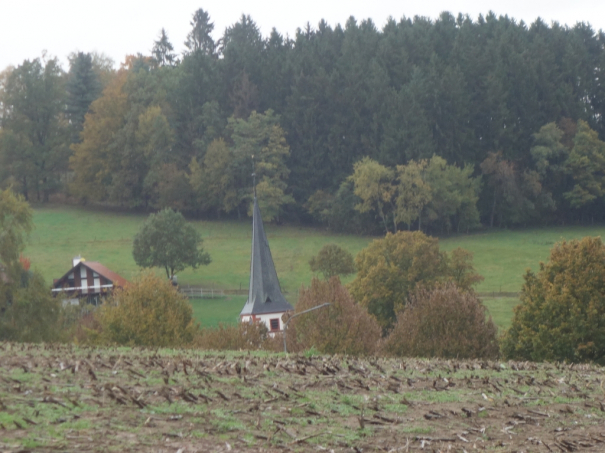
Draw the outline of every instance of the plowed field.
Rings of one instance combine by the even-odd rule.
[[[89,349],[70,346],[41,346],[0,343],[0,451],[141,451],[166,452],[247,451],[253,452],[310,451],[399,451],[468,452],[476,450],[534,452],[605,452],[605,408],[604,369],[590,365],[569,365],[498,362],[396,359],[361,359],[346,357],[317,357],[273,355],[262,353],[217,353],[191,350]]]

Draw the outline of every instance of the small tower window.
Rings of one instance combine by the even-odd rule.
[[[276,331],[280,330],[280,327],[279,318],[272,318],[274,319],[270,319],[270,325],[271,331]]]

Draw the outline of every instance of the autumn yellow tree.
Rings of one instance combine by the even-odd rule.
[[[512,323],[502,340],[502,351],[506,358],[537,361],[558,361],[581,362],[593,361],[605,365],[605,332],[603,328],[605,324],[605,246],[600,237],[586,237],[580,240],[562,241],[553,247],[548,262],[541,263],[538,272],[527,271],[524,277],[525,282],[521,294],[521,304],[516,307]]]
[[[362,160],[355,163],[353,173],[348,179],[354,183],[354,193],[361,199],[361,203],[356,205],[355,209],[362,213],[370,211],[375,211],[380,218],[387,233],[390,231],[389,224],[393,221],[393,232],[397,231],[397,219],[393,218],[392,214],[395,190],[394,179],[395,174],[393,170],[368,157],[364,157]]]
[[[423,172],[427,165],[427,160],[414,161],[412,160],[406,165],[399,165],[396,167],[398,183],[397,187],[396,208],[396,223],[402,222],[408,225],[409,229],[413,221],[419,220],[418,230],[422,228],[421,215],[422,209],[431,199],[431,186],[423,179]]]
[[[84,122],[84,127],[81,135],[82,141],[72,145],[73,154],[70,159],[70,166],[74,172],[74,179],[70,187],[72,194],[83,201],[90,200],[101,200],[107,197],[108,189],[108,183],[111,178],[112,172],[116,171],[121,162],[119,151],[113,145],[115,135],[124,124],[126,113],[128,109],[127,96],[122,89],[128,77],[126,69],[120,69],[103,92],[102,96],[93,102]]]
[[[390,329],[395,321],[397,313],[406,306],[410,294],[419,286],[429,288],[440,282],[455,281],[461,285],[461,289],[467,291],[482,278],[476,274],[471,261],[472,256],[461,251],[454,252],[451,261],[447,254],[439,250],[438,239],[428,236],[421,232],[400,231],[394,234],[388,233],[384,238],[375,240],[358,254],[356,258],[357,275],[349,287],[352,295],[356,301],[367,308],[368,312],[374,316],[385,330]]]
[[[183,346],[190,343],[193,339],[198,327],[193,318],[192,308],[187,298],[178,292],[168,280],[159,277],[151,273],[145,273],[124,288],[117,290],[107,302],[102,305],[96,315],[101,327],[100,335],[94,334],[91,338],[93,342],[125,345],[156,346],[168,347]]]
[[[86,115],[80,143],[72,145],[74,154],[69,162],[75,175],[71,188],[72,193],[81,200],[106,200],[126,206],[142,206],[163,207],[170,198],[175,184],[163,184],[166,180],[162,171],[176,169],[185,182],[184,171],[187,161],[181,162],[171,152],[174,141],[174,135],[165,113],[165,92],[157,87],[158,82],[151,59],[144,57],[129,57],[103,92],[102,96],[91,104],[90,112]],[[169,202],[170,207],[181,207],[182,203]],[[177,167],[164,167],[174,163]],[[187,200],[187,191],[182,198]]]

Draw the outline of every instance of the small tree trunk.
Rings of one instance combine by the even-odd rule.
[[[23,178],[23,192],[25,200],[29,202],[29,197],[27,181],[27,177],[25,175]]]
[[[389,234],[388,225],[386,220],[386,216],[384,214],[382,207],[379,206],[379,214],[381,218],[387,234],[388,232]]]
[[[490,228],[493,228],[494,223],[494,219],[495,215],[497,198],[497,193],[495,189],[494,191],[494,195],[491,213],[490,218]]]

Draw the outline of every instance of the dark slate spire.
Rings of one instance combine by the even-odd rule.
[[[256,197],[254,197],[252,242],[250,274],[249,296],[247,301],[240,314],[241,315],[258,315],[262,314],[284,312],[294,309],[286,300],[282,294],[269,246],[264,229]]]

